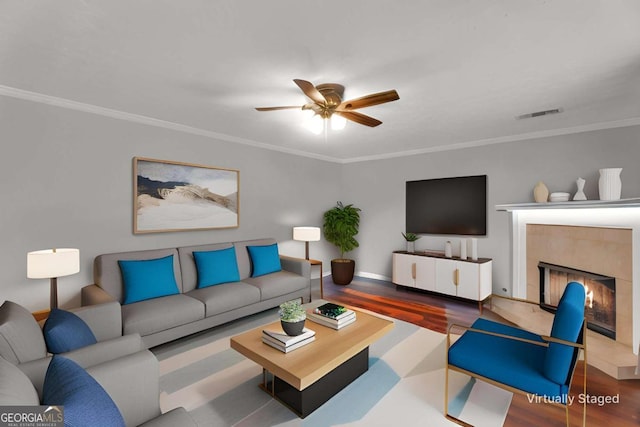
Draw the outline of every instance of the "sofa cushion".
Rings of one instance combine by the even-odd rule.
[[[161,258],[146,260],[117,260],[122,272],[125,296],[123,304],[129,304],[154,298],[177,294],[179,293],[173,268],[174,256],[171,255]]]
[[[27,375],[16,366],[8,361],[0,357],[0,406],[9,405],[38,405],[40,404],[37,392]]]
[[[169,248],[165,249],[145,250],[114,253],[98,255],[94,260],[93,276],[95,284],[113,298],[121,304],[124,300],[124,284],[121,270],[118,261],[121,260],[146,260],[162,258],[170,255],[174,255],[174,269],[175,279],[181,292],[182,292],[181,266],[178,256],[178,252],[176,248]],[[106,302],[106,300],[102,300],[99,302]]]
[[[272,238],[265,238],[263,239],[256,239],[243,241],[233,242],[233,246],[235,247],[241,281],[251,276],[251,269],[252,267],[247,246],[256,246],[271,245],[278,242]]]
[[[260,291],[257,287],[241,282],[222,284],[206,288],[198,289],[189,292],[185,295],[196,299],[204,303],[206,316],[209,317],[241,307],[260,302]]]
[[[448,355],[449,364],[478,374],[490,379],[530,393],[547,396],[552,398],[565,396],[568,391],[568,387],[557,384],[547,378],[543,374],[543,366],[547,347],[480,333],[467,331],[451,346]],[[470,327],[485,331],[498,333],[528,340],[544,342],[539,336],[524,330],[484,319],[478,319]]]
[[[111,398],[97,381],[75,362],[62,356],[56,355],[51,360],[45,377],[42,401],[43,405],[64,405],[64,426],[126,426],[119,410]]]
[[[261,296],[261,300],[266,300],[284,295],[304,289],[309,289],[309,281],[305,277],[283,270],[272,274],[249,278],[245,279],[244,282],[248,283],[260,289]]]
[[[0,308],[0,355],[11,363],[18,364],[42,358],[46,356],[46,347],[42,331],[36,320],[28,310],[20,305],[10,301],[5,301]]]
[[[240,280],[235,251],[233,246],[228,248],[219,250],[202,252],[194,250],[193,254],[197,268],[198,280],[197,287],[202,288],[225,283],[236,282]]]
[[[195,299],[182,294],[178,294],[139,302],[122,306],[123,334],[139,333],[143,338],[144,336],[203,319],[205,316],[205,308],[203,303]]]
[[[559,339],[572,342],[576,342],[580,334],[584,320],[585,290],[583,285],[577,282],[570,282],[566,287],[560,300],[555,315],[550,336]],[[571,366],[578,349],[576,348],[557,343],[550,343],[544,362],[544,375],[551,380],[559,384],[567,384],[571,374]]]
[[[279,271],[281,271],[281,266],[278,251],[277,243],[271,245],[255,246],[247,246],[247,250],[249,251],[252,267],[251,277],[257,277]]]
[[[225,243],[220,243],[186,246],[177,248],[178,257],[180,265],[182,288],[181,292],[184,293],[197,289],[198,273],[196,264],[193,252],[203,252],[214,251],[234,247],[233,243],[227,242]],[[248,259],[248,254],[246,254],[246,250],[244,250],[246,259]],[[236,257],[238,257],[238,250],[236,247]],[[240,275],[242,279],[242,274],[240,271]]]
[[[63,353],[98,343],[93,333],[86,323],[76,315],[68,311],[57,309],[53,309],[50,313],[44,325],[43,330],[46,345],[49,352],[55,354]]]

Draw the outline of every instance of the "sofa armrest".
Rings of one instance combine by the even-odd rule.
[[[117,301],[116,299],[97,285],[96,284],[92,284],[86,286],[81,289],[81,305],[83,306],[100,304],[110,302]]]
[[[310,261],[305,259],[286,256],[284,255],[280,255],[280,259],[281,265],[284,270],[298,274],[310,280],[311,274],[311,266]]]
[[[113,400],[120,411],[127,426],[136,426],[157,417],[161,414],[159,403],[159,366],[156,358],[148,349],[136,353],[87,368],[87,372],[101,385]]]
[[[98,341],[104,341],[122,336],[122,315],[120,302],[115,301],[105,303],[80,307],[69,310],[82,319],[89,327]]]
[[[19,364],[18,367],[29,379],[37,391],[39,400],[41,401],[45,375],[52,357],[48,356],[42,358]]]
[[[92,366],[139,352],[146,348],[139,334],[135,333],[104,341],[61,354],[63,356],[73,360],[84,368]]]
[[[141,338],[138,334],[131,334],[125,336],[101,342],[69,352],[61,354],[63,356],[73,360],[85,369],[88,367],[133,354],[145,349],[144,345]],[[29,378],[36,389],[40,398],[42,397],[43,384],[47,369],[51,360],[51,356],[49,356],[19,364],[18,368],[24,372]]]

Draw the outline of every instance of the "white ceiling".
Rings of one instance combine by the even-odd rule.
[[[314,0],[138,0],[65,0],[5,0],[0,3],[0,94],[170,127],[241,143],[253,144],[338,162],[347,162],[501,142],[594,129],[640,124],[640,0]],[[384,121],[377,129],[349,123],[344,131],[317,136],[303,128],[301,111],[256,112],[254,106],[303,105],[307,100],[292,81],[296,77],[316,83],[336,82],[345,85],[345,99],[396,88],[401,100],[359,111]],[[517,121],[518,115],[560,107],[562,114]]]

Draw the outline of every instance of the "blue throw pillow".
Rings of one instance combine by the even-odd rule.
[[[124,284],[124,293],[125,295],[123,304],[128,304],[145,300],[179,293],[175,278],[173,264],[173,254],[162,258],[146,260],[119,260],[118,263],[122,273]]]
[[[73,313],[58,309],[53,309],[50,313],[43,327],[43,333],[48,352],[55,354],[64,353],[80,348],[97,343],[95,336],[86,323],[79,317]]]
[[[64,426],[126,426],[119,410],[111,398],[100,384],[75,362],[62,356],[57,355],[52,358],[46,373],[43,388],[42,405],[64,405]]]
[[[193,252],[197,269],[198,279],[197,287],[202,288],[219,284],[239,281],[240,279],[235,250],[234,246],[225,249],[201,252]]]
[[[251,277],[256,277],[275,272],[281,271],[281,265],[279,256],[277,242],[271,245],[257,246],[247,246],[250,256],[252,264],[252,272]]]

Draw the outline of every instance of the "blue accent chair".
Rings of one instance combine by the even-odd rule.
[[[583,285],[577,282],[570,282],[566,286],[556,311],[550,336],[543,336],[515,327],[479,318],[469,327],[451,324],[447,337],[447,350],[445,392],[445,417],[461,425],[470,425],[449,414],[448,401],[448,392],[449,370],[460,372],[512,392],[535,396],[537,401],[558,405],[565,407],[567,427],[569,424],[569,392],[574,371],[581,349],[584,356],[584,376],[583,393],[586,393],[586,321],[584,316],[585,300],[585,290]],[[464,331],[458,340],[451,344],[451,334],[454,329]],[[586,422],[586,402],[583,402],[583,427]]]

